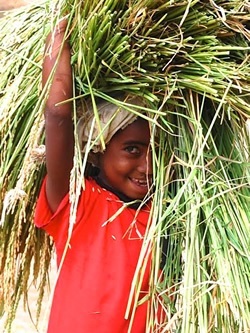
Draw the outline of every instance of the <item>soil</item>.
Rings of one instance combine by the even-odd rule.
[[[55,259],[53,259],[50,274],[50,279],[51,289],[46,288],[45,295],[43,301],[40,319],[37,329],[35,325],[36,319],[36,305],[38,297],[38,293],[34,285],[31,285],[29,292],[28,299],[28,309],[23,307],[23,301],[21,298],[15,319],[12,325],[11,333],[45,333],[47,325],[52,294],[53,287],[56,280],[56,264]],[[0,319],[0,333],[7,333],[4,329],[6,319],[6,315]]]

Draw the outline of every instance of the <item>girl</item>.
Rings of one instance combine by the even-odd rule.
[[[80,195],[76,220],[70,241],[55,288],[48,328],[48,333],[123,333],[127,332],[142,333],[146,331],[147,302],[149,279],[149,267],[147,267],[140,287],[139,302],[134,304],[128,316],[125,315],[132,283],[146,229],[149,222],[150,200],[145,199],[149,193],[152,185],[152,163],[150,151],[150,132],[148,122],[142,118],[136,118],[125,110],[118,111],[114,105],[105,103],[99,107],[100,118],[105,123],[107,114],[122,113],[119,122],[114,125],[110,120],[105,139],[107,148],[103,151],[96,146],[91,155],[99,173],[94,177],[86,177],[85,186]],[[43,85],[45,85],[56,62],[59,52],[61,52],[49,93],[45,108],[46,157],[47,175],[43,183],[36,210],[35,222],[38,227],[43,229],[53,237],[59,265],[67,242],[70,212],[69,193],[70,173],[73,165],[74,141],[71,102],[57,104],[72,97],[72,72],[70,62],[70,49],[68,41],[64,41],[66,22],[62,20],[53,35],[49,35],[46,44],[46,52],[43,67]],[[88,126],[83,127],[80,120],[81,141]],[[140,201],[139,207],[130,206],[129,201]],[[136,103],[136,99],[131,99]]]

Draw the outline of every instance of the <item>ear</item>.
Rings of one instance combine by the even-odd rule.
[[[92,164],[91,165],[95,167],[99,167],[99,159],[100,153],[95,153],[91,151],[90,153],[89,151],[88,158],[88,162]]]

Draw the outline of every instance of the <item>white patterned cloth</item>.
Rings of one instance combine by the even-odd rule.
[[[129,110],[125,109],[124,106],[118,106],[112,103],[106,101],[102,101],[101,103],[97,104],[97,109],[98,113],[99,121],[96,119],[92,105],[87,105],[85,110],[81,111],[81,113],[85,113],[80,118],[77,125],[77,129],[79,140],[80,146],[83,153],[85,152],[88,144],[90,144],[90,150],[94,153],[103,152],[106,146],[117,131],[124,128],[131,123],[136,120],[137,116],[133,111],[141,112],[138,106],[145,106],[142,101],[141,97],[132,96],[128,96],[123,98],[116,98],[118,101],[125,102]],[[134,105],[138,108],[133,107]]]

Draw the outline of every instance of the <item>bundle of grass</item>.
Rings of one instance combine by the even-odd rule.
[[[2,225],[0,233],[1,241],[1,292],[2,308],[9,313],[7,325],[10,329],[21,294],[27,294],[30,274],[39,287],[38,316],[52,249],[51,240],[33,226],[34,207],[45,167],[39,163],[43,157],[43,107],[47,92],[40,89],[42,59],[44,40],[49,30],[62,17],[67,16],[72,50],[72,63],[75,81],[75,102],[81,97],[101,97],[109,100],[110,93],[119,90],[142,96],[147,103],[152,132],[157,132],[157,143],[152,140],[154,163],[155,192],[153,206],[153,221],[145,240],[131,292],[131,298],[137,296],[137,287],[142,278],[145,258],[153,251],[150,298],[151,306],[147,324],[149,333],[157,326],[156,315],[159,304],[165,308],[166,322],[157,328],[159,332],[247,332],[250,327],[250,260],[249,165],[249,133],[247,125],[250,114],[249,5],[248,1],[174,1],[146,0],[142,1],[110,0],[65,1],[61,0],[52,6],[48,3],[31,7],[1,19],[0,26],[1,53],[0,112],[1,138],[1,195]],[[76,178],[83,165],[81,159],[76,158],[75,170]],[[77,122],[77,111],[73,116]]]

